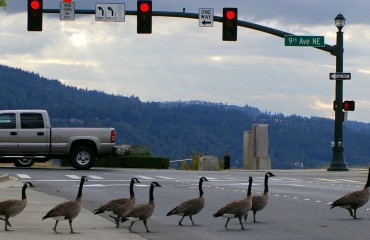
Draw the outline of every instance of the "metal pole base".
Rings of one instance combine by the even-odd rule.
[[[342,149],[338,151],[338,150],[333,149],[333,154],[331,164],[327,171],[349,171],[349,168],[348,168],[344,158],[344,155]]]

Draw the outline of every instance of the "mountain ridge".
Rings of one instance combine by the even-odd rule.
[[[50,80],[35,73],[28,72],[21,69],[0,65],[0,109],[47,109],[54,127],[70,126],[87,127],[114,127],[117,131],[117,144],[144,145],[150,146],[153,155],[168,157],[172,160],[186,158],[192,153],[199,152],[219,156],[229,153],[233,167],[240,167],[242,163],[242,151],[243,131],[251,129],[252,125],[262,123],[269,125],[269,151],[273,168],[297,168],[296,163],[307,168],[329,166],[332,153],[331,144],[334,134],[334,120],[320,117],[305,117],[294,115],[286,116],[280,113],[270,113],[248,105],[242,107],[238,106],[194,100],[190,101],[144,102],[135,96],[125,96],[109,94],[95,90],[89,90],[65,85],[57,80]],[[349,166],[366,166],[369,162],[370,124],[350,121],[344,123],[343,133],[346,160]]]

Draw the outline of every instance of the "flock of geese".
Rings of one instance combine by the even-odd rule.
[[[134,183],[141,183],[137,178],[132,178],[130,184],[130,198],[125,198],[113,199],[92,212],[96,214],[112,212],[115,215],[109,215],[115,220],[115,224],[118,229],[120,222],[130,221],[129,231],[131,232],[133,224],[138,221],[142,221],[147,231],[150,232],[147,226],[147,221],[153,213],[155,208],[154,199],[154,188],[162,186],[157,182],[152,182],[150,186],[148,203],[135,205]],[[252,188],[253,178],[249,176],[249,181],[247,195],[244,199],[233,201],[228,203],[212,215],[215,217],[223,217],[227,219],[224,226],[227,231],[229,222],[231,218],[238,218],[242,230],[244,230],[242,219],[247,220],[248,212],[253,212],[253,222],[256,222],[256,213],[264,209],[268,202],[268,178],[276,176],[270,172],[266,172],[264,182],[264,193],[261,195],[252,195]],[[83,185],[88,180],[86,176],[82,176],[81,179],[77,196],[75,200],[63,202],[57,205],[49,211],[41,219],[53,218],[55,222],[53,229],[54,233],[58,233],[57,228],[58,222],[62,220],[68,220],[71,234],[76,233],[73,229],[72,224],[73,220],[78,216],[81,210],[81,202]],[[177,215],[182,216],[178,223],[181,227],[184,218],[189,217],[193,225],[195,225],[192,217],[197,214],[203,209],[205,202],[203,189],[202,188],[203,182],[208,182],[206,177],[199,178],[199,197],[193,198],[183,202],[168,212],[166,216]],[[370,167],[368,177],[364,189],[346,194],[332,203],[330,208],[339,207],[347,209],[352,217],[356,219],[356,210],[366,204],[369,199],[370,175]],[[22,188],[22,196],[21,200],[7,200],[0,202],[0,220],[5,221],[5,231],[13,231],[7,228],[12,227],[9,221],[9,217],[15,217],[24,210],[27,204],[26,188],[35,186],[30,182],[25,182]]]

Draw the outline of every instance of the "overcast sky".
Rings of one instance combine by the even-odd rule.
[[[125,22],[95,22],[95,15],[76,15],[75,21],[60,21],[59,14],[43,14],[43,32],[27,32],[27,0],[7,0],[8,8],[0,10],[0,63],[38,73],[46,78],[59,80],[67,85],[126,96],[136,95],[143,101],[177,101],[200,100],[242,106],[247,104],[274,113],[293,114],[334,118],[334,112],[332,108],[335,92],[335,81],[329,79],[329,73],[335,72],[335,57],[326,52],[311,47],[284,47],[284,39],[250,29],[238,27],[238,42],[222,42],[222,23],[215,22],[214,27],[200,28],[196,19],[153,17],[153,33],[142,35],[136,34],[136,16],[125,16]],[[186,12],[198,13],[200,8],[213,8],[216,16],[222,16],[222,7],[237,7],[240,20],[255,23],[298,35],[324,36],[326,44],[335,45],[337,29],[334,25],[334,17],[341,12],[347,20],[344,29],[344,72],[352,72],[352,80],[344,81],[344,100],[356,100],[356,111],[349,113],[349,120],[370,122],[370,0],[258,0],[153,0],[153,10],[180,12],[185,8]],[[76,9],[95,9],[95,3],[125,3],[126,10],[136,10],[136,0],[75,0]],[[59,9],[60,0],[44,0],[44,8]]]

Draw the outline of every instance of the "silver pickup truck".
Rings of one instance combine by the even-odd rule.
[[[52,159],[68,158],[72,166],[77,169],[85,170],[92,167],[98,156],[112,154],[115,150],[115,140],[116,134],[115,129],[111,128],[51,128],[49,114],[44,110],[2,110],[0,113],[0,162],[13,162],[16,167],[28,167],[32,166],[34,162],[45,162]]]

